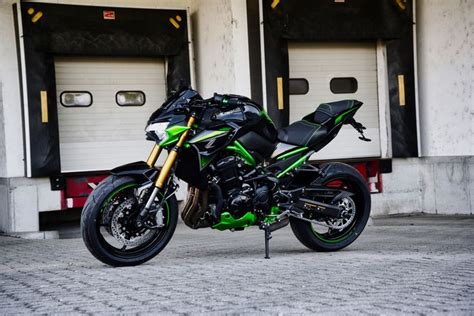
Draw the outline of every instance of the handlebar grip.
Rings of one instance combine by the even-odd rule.
[[[214,102],[218,103],[219,105],[226,106],[238,106],[242,104],[242,102],[237,98],[233,96],[229,95],[222,95],[215,93],[213,97]]]
[[[225,97],[224,95],[219,95],[221,94],[214,93],[213,100],[217,103],[221,104],[224,101]]]

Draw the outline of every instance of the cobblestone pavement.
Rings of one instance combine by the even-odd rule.
[[[289,227],[276,232],[271,242],[271,260],[263,260],[263,233],[256,228],[234,233],[205,230],[194,231],[180,225],[171,243],[160,255],[145,265],[129,268],[111,268],[100,263],[90,255],[80,239],[34,241],[0,237],[0,314],[21,313],[149,313],[172,314],[274,313],[385,314],[430,314],[435,313],[474,314],[474,217],[423,217],[390,218],[375,220],[355,243],[343,251],[332,253],[317,253],[308,250],[295,239]]]

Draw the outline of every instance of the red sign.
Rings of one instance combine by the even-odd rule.
[[[115,11],[103,11],[103,19],[106,20],[115,20]]]

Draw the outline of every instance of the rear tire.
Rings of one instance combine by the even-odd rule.
[[[99,260],[106,264],[117,267],[120,266],[132,266],[141,264],[153,258],[164,249],[171,238],[176,228],[178,213],[178,205],[175,195],[169,197],[165,203],[166,214],[164,214],[166,225],[155,232],[152,232],[152,236],[144,245],[133,251],[129,251],[116,248],[107,243],[100,230],[102,214],[101,213],[105,207],[112,199],[123,191],[132,189],[140,184],[134,178],[125,176],[120,177],[116,176],[110,176],[98,185],[89,197],[82,212],[81,219],[81,230],[83,239],[88,250]]]
[[[321,166],[322,170],[325,174],[324,178],[317,180],[318,184],[327,184],[336,181],[341,181],[349,184],[355,195],[352,197],[356,205],[356,216],[353,223],[341,232],[340,235],[334,238],[330,238],[316,232],[312,223],[295,218],[290,218],[291,227],[296,237],[302,244],[311,249],[317,251],[336,251],[346,247],[357,239],[364,229],[370,215],[371,201],[367,183],[358,171],[351,166],[341,163],[329,163]]]

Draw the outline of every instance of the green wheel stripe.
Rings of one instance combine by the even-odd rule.
[[[320,240],[324,242],[333,244],[344,240],[348,238],[351,234],[353,230],[354,229],[352,229],[347,232],[342,236],[338,238],[333,240],[325,239],[322,235],[315,231],[313,227],[311,226],[312,231],[315,236]]]

